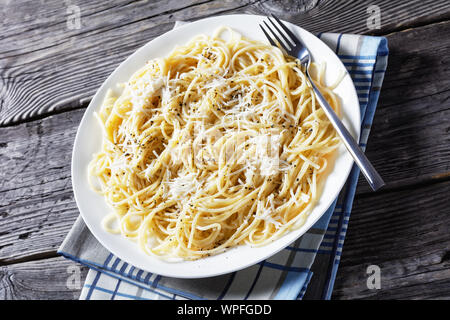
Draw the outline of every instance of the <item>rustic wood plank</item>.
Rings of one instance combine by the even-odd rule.
[[[16,260],[24,257],[38,255],[44,252],[55,252],[78,215],[78,210],[73,197],[70,169],[71,163],[71,152],[76,131],[84,110],[76,110],[18,126],[0,129],[0,226],[0,263],[8,263],[11,259]]]
[[[449,207],[450,181],[443,182],[410,189],[406,189],[373,195],[361,196],[355,199],[333,295],[333,299],[450,299],[450,249],[448,245],[450,238],[449,228],[450,222]],[[378,265],[381,270],[381,289],[368,289],[366,284],[367,278],[366,270],[369,265]]]
[[[74,262],[68,260],[62,257],[57,257],[49,259],[33,261],[0,267],[0,300],[69,300],[78,299],[88,270],[88,268]]]
[[[297,9],[293,1],[268,1],[260,3],[261,11],[268,14],[272,12],[285,19],[316,33],[323,32],[354,33],[376,35],[385,34],[400,30],[445,20],[450,19],[450,9],[446,1],[434,1],[430,0],[418,1],[386,1],[382,0],[366,1],[362,0],[312,1],[306,5],[300,5]],[[369,7],[376,6],[380,14],[380,21],[379,30],[373,22],[374,13]]]
[[[109,1],[96,2],[78,1],[72,3],[79,6],[81,13],[81,28],[72,30],[67,28],[67,5],[60,1],[48,1],[44,4],[29,0],[19,2],[9,2],[0,13],[2,24],[0,40],[0,126],[14,124],[70,109],[84,107],[103,81],[117,65],[138,48],[155,37],[171,29],[176,20],[195,20],[214,15],[236,13],[268,14],[273,12],[313,32],[383,33],[413,25],[448,18],[450,10],[445,1],[417,0],[404,3],[397,1],[377,0],[370,4],[379,6],[382,17],[380,30],[368,30],[367,21],[370,15],[367,11],[368,5],[366,1],[302,1],[295,6],[286,1],[253,1],[249,0],[219,1],[196,0],[137,2]]]
[[[333,299],[450,299],[450,253],[447,244],[450,239],[448,228],[450,221],[447,196],[450,190],[449,181],[412,190],[403,190],[376,197],[360,197],[356,199],[335,286]],[[84,281],[87,269],[61,257],[53,258],[9,265],[0,267],[0,299],[76,299],[79,295],[79,290],[68,289],[66,284],[70,273],[68,268],[81,267],[81,276]],[[367,277],[366,268],[373,263],[381,268],[381,290],[369,290],[366,285]],[[434,194],[433,198],[427,201],[422,199],[421,194]]]
[[[242,0],[223,2],[193,0],[178,1],[134,2],[124,5],[122,1],[84,2],[80,4],[82,29],[68,29],[66,23],[68,16],[66,3],[59,1],[49,1],[38,11],[41,15],[35,13],[37,3],[33,1],[17,4],[22,8],[28,8],[24,11],[15,8],[16,2],[9,3],[9,8],[4,8],[4,27],[0,41],[2,49],[0,55],[0,81],[2,89],[0,93],[0,125],[15,123],[28,119],[34,119],[53,112],[70,109],[85,105],[94,94],[96,90],[117,65],[138,48],[157,36],[171,29],[176,20],[195,19],[243,8],[249,1]]]
[[[276,11],[279,1],[226,3],[226,8],[216,1],[185,1],[184,6],[167,8],[162,1],[153,6],[140,2],[121,5],[117,2],[83,4],[83,13],[100,23],[88,25],[86,30],[73,32],[73,36],[66,37],[63,31],[55,42],[55,35],[65,23],[59,3],[50,2],[45,12],[36,15],[31,4],[28,13],[3,9],[0,13],[3,23],[0,37],[0,116],[11,101],[49,106],[44,113],[25,116],[26,121],[41,117],[47,118],[6,128],[0,128],[0,266],[0,299],[45,299],[74,298],[77,293],[64,288],[67,267],[71,262],[61,258],[51,258],[70,228],[78,213],[73,197],[70,180],[70,158],[75,132],[84,110],[91,96],[98,86],[115,66],[138,47],[158,34],[158,30],[169,30],[176,19],[195,19],[212,14],[235,12],[256,12]],[[449,153],[448,62],[447,58],[449,23],[443,22],[388,35],[391,50],[389,66],[367,152],[388,182],[388,190],[379,194],[366,194],[368,189],[364,181],[360,182],[333,298],[449,298],[449,281],[448,222],[446,215],[449,171],[448,163]],[[361,16],[367,3],[355,2],[356,14],[339,27],[339,18],[326,24],[320,15],[329,12],[322,8],[313,15],[314,10],[328,4],[341,19],[347,3],[342,4],[341,12],[334,1],[326,3],[318,1],[307,15],[297,13],[306,8],[299,8],[290,18],[309,17],[310,30],[337,31],[353,30],[369,33]],[[423,7],[414,2],[409,9],[414,14],[395,16],[393,6],[383,28],[384,32],[446,19],[447,11],[440,7],[443,3],[422,1]],[[375,292],[367,289],[365,271],[368,264],[378,264],[382,271],[382,289]],[[110,44],[101,41],[102,55],[95,51],[96,42],[88,42],[108,34],[105,39],[125,37],[125,45],[122,49],[119,42]],[[75,45],[80,41],[87,46],[87,59],[78,64]],[[40,81],[45,77],[49,78],[47,85],[53,85],[54,93],[41,83],[29,90],[28,84]],[[150,38],[123,34],[140,29],[147,31]],[[119,8],[124,14],[110,25],[108,20]],[[90,73],[72,73],[85,64]],[[131,22],[128,16],[133,16],[133,8],[141,15]],[[22,17],[28,22],[20,25],[11,22]],[[72,111],[46,117],[59,109]],[[110,64],[104,60],[105,52],[113,56]],[[81,79],[87,79],[81,87],[72,85]],[[407,185],[426,182],[424,186],[411,188]],[[101,68],[110,68],[109,72],[97,73]],[[434,41],[436,33],[440,35],[440,41]],[[24,263],[28,259],[45,259]],[[6,41],[10,42],[8,47],[1,45]],[[3,96],[7,91],[9,101]],[[383,5],[390,2],[374,2]],[[15,44],[24,49],[15,49]]]
[[[430,179],[448,178],[450,174],[449,160],[450,156],[450,60],[447,55],[450,50],[450,22],[447,21],[391,34],[387,36],[390,50],[388,66],[366,152],[369,158],[387,182],[389,188],[416,183],[426,182]],[[370,192],[370,187],[361,176],[358,193]],[[437,33],[441,36],[439,41],[432,40]]]
[[[448,35],[450,23],[445,22],[392,34],[388,36],[392,49],[390,62],[367,152],[388,183],[388,188],[408,185],[412,181],[422,182],[430,180],[449,179],[449,121],[448,94],[449,76],[448,59],[440,59],[448,48],[450,37],[446,36],[446,40],[436,42],[432,36],[437,32]],[[70,178],[70,161],[74,137],[84,109],[79,109],[11,127],[0,128],[0,262],[8,263],[55,251],[69,230],[78,213],[73,197]],[[364,194],[368,189],[365,181],[361,181],[358,190],[359,194]],[[410,50],[402,49],[411,41]],[[397,95],[398,89],[408,94]],[[427,60],[427,68],[422,67]]]

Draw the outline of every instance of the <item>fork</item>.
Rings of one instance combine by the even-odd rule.
[[[279,47],[276,43],[265,29],[267,28],[284,51],[289,55],[299,59],[307,77],[319,103],[335,129],[343,141],[345,146],[364,175],[370,186],[375,191],[385,185],[383,180],[358,145],[332,108],[331,107],[312,80],[308,71],[311,60],[310,54],[307,48],[299,38],[283,23],[274,15],[272,14],[273,19],[275,19],[276,23],[269,17],[267,17],[273,28],[272,28],[264,21],[265,28],[260,24],[261,29],[272,46]]]

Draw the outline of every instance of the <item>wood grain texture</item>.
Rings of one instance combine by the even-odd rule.
[[[377,35],[385,34],[405,29],[448,19],[450,16],[450,9],[446,1],[436,1],[428,0],[418,1],[414,0],[410,1],[394,1],[376,0],[372,1],[356,0],[347,0],[337,1],[320,1],[311,8],[305,12],[289,9],[288,1],[265,1],[260,3],[260,7],[264,13],[269,14],[273,12],[286,20],[290,21],[314,33],[325,32],[351,33]],[[379,28],[368,27],[368,18],[370,21],[371,11],[368,6],[377,6],[381,15],[380,24]]]
[[[67,28],[67,7],[63,1],[48,1],[43,5],[34,1],[17,4],[26,10],[19,10],[13,6],[17,3],[11,2],[3,8],[4,16],[2,34],[0,41],[0,76],[1,85],[0,100],[0,125],[11,124],[86,105],[97,89],[106,78],[123,60],[137,49],[157,36],[171,29],[176,20],[194,19],[239,9],[247,5],[247,1],[230,1],[220,2],[183,0],[170,2],[164,1],[142,1],[126,3],[122,1],[84,2],[78,4],[81,11],[81,28],[72,30]]]
[[[408,189],[368,196],[362,196],[355,199],[333,295],[334,299],[450,299],[450,236],[449,229],[450,221],[449,208],[450,180],[413,189]],[[378,265],[381,270],[381,289],[368,289],[366,283],[368,275],[366,271],[369,265]]]
[[[368,200],[363,197],[356,199],[353,211],[336,282],[333,299],[450,299],[450,252],[447,244],[450,240],[448,229],[449,221],[447,196],[450,191],[450,181],[412,190],[402,190]],[[78,297],[79,290],[68,289],[66,284],[70,273],[67,269],[78,265],[61,257],[53,258],[9,265],[0,267],[0,299],[73,299]],[[366,268],[373,263],[381,268],[381,290],[369,290],[366,285],[367,277]],[[434,194],[427,202],[420,197],[421,194]],[[86,270],[83,266],[80,275],[85,278]]]
[[[389,35],[392,56],[382,93],[367,151],[369,156],[388,183],[388,188],[408,185],[412,181],[428,181],[440,176],[446,176],[449,171],[450,145],[448,90],[449,69],[446,60],[439,59],[449,47],[449,40],[437,42],[431,37],[437,32],[449,33],[450,23],[446,22],[409,30]],[[71,187],[70,164],[74,136],[85,109],[78,109],[35,121],[0,129],[0,262],[9,263],[42,253],[55,252],[78,214]],[[366,193],[368,188],[364,179],[358,186],[358,194]],[[424,51],[428,59],[427,68],[422,68]],[[403,48],[410,42],[409,48],[416,48],[416,52]],[[408,94],[397,95],[398,90],[402,90]]]
[[[69,300],[78,299],[88,270],[88,268],[61,257],[47,259],[15,264],[10,266],[4,266],[0,267],[0,300]]]
[[[369,158],[388,184],[388,189],[415,183],[419,184],[432,179],[448,178],[450,174],[450,62],[448,55],[450,48],[450,22],[446,21],[387,35],[390,50],[388,66],[381,92],[379,101],[366,152]],[[369,192],[370,188],[361,176],[358,193]],[[439,33],[439,41],[435,40]]]
[[[0,263],[4,264],[14,260],[56,251],[78,215],[78,210],[73,197],[70,172],[72,147],[78,125],[85,110],[76,110],[71,112],[59,114],[45,119],[32,122],[13,127],[0,129]]]
[[[446,1],[416,0],[405,3],[397,1],[377,0],[370,3],[380,6],[382,17],[380,30],[368,30],[367,21],[370,15],[367,11],[368,5],[366,1],[302,1],[295,6],[290,1],[259,1],[253,0],[218,1],[196,0],[169,1],[99,1],[91,2],[72,1],[71,5],[78,5],[81,13],[81,29],[69,30],[67,23],[69,16],[65,2],[54,0],[42,3],[29,0],[19,2],[8,2],[1,11],[2,31],[0,38],[0,126],[10,125],[75,108],[85,107],[100,85],[118,64],[138,48],[159,35],[171,29],[176,20],[193,21],[213,15],[240,13],[269,14],[273,12],[313,32],[385,33],[400,28],[450,17],[450,7],[446,6]]]
[[[66,26],[65,3],[60,1],[37,2],[33,1],[7,2],[0,10],[2,29],[0,36],[0,125],[9,125],[0,129],[0,299],[74,299],[80,292],[66,289],[67,267],[73,263],[55,255],[56,251],[78,215],[71,184],[70,161],[74,137],[85,108],[98,87],[115,67],[136,49],[163,32],[171,29],[175,20],[195,20],[212,15],[234,13],[275,13],[314,32],[329,31],[374,34],[387,34],[390,50],[389,64],[367,150],[369,156],[388,183],[386,190],[372,195],[364,180],[360,179],[333,299],[434,298],[450,298],[448,232],[450,132],[448,51],[450,26],[448,9],[445,1],[411,1],[407,4],[399,1],[372,1],[381,7],[382,29],[367,30],[367,1],[301,1],[295,5],[282,1],[181,1],[106,1],[102,2],[70,1],[82,8],[82,29],[69,31]],[[382,289],[377,291],[367,290],[365,270],[370,263],[380,265],[382,273]]]

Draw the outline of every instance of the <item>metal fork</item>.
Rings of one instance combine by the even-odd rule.
[[[371,188],[375,191],[386,184],[370,162],[339,118],[319,90],[312,80],[308,71],[311,60],[310,54],[306,46],[296,37],[292,31],[275,16],[272,14],[277,23],[273,22],[269,16],[268,19],[273,27],[272,29],[264,20],[263,22],[265,26],[288,55],[296,57],[300,60],[302,67],[306,70],[305,73],[308,79],[319,103],[332,124],[344,143],[347,149],[366,178]],[[278,47],[276,43],[260,23],[261,28],[271,45]]]

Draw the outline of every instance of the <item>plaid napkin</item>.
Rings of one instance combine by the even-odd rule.
[[[342,250],[360,170],[354,165],[346,183],[335,201],[323,216],[311,229],[295,242],[275,255],[257,264],[242,270],[221,276],[199,279],[180,279],[165,277],[138,269],[108,252],[89,231],[80,215],[59,249],[58,254],[89,267],[89,271],[79,299],[232,299],[236,300],[257,299],[277,299],[290,300],[308,298],[330,300]],[[359,98],[362,120],[360,146],[365,149],[387,64],[388,50],[386,38],[346,34],[324,33],[317,35],[340,57],[353,79]],[[177,22],[176,27],[183,22]]]

